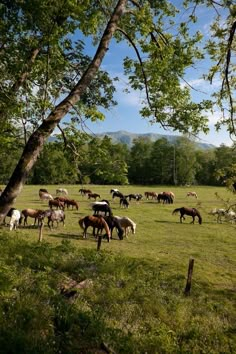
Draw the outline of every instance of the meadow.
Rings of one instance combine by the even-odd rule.
[[[111,242],[102,241],[101,249],[97,253],[97,242],[92,235],[89,228],[89,239],[83,239],[82,232],[78,224],[79,217],[92,214],[88,198],[79,194],[80,186],[74,185],[59,186],[67,189],[70,197],[79,202],[79,210],[65,210],[66,215],[65,226],[61,225],[50,230],[46,224],[43,229],[43,241],[39,243],[39,229],[32,225],[33,219],[28,219],[29,225],[10,232],[7,226],[1,226],[0,243],[0,353],[151,353],[236,353],[236,224],[226,223],[218,224],[215,217],[209,214],[212,209],[222,207],[235,201],[233,194],[222,187],[195,186],[190,188],[184,187],[152,186],[87,186],[94,192],[101,194],[101,198],[110,200],[114,215],[128,216],[137,224],[136,235],[131,234],[126,238],[119,240],[115,231]],[[118,199],[111,199],[110,188],[117,188],[124,194],[152,191],[159,192],[171,190],[175,193],[174,204],[160,204],[153,200],[143,200],[138,203],[131,201],[128,209],[120,208]],[[14,206],[19,209],[32,208],[48,209],[47,203],[39,200],[38,191],[40,187],[46,188],[55,197],[58,186],[32,186],[26,185]],[[171,215],[174,209],[182,206],[195,207],[200,211],[203,219],[202,225],[190,223],[192,219],[188,215],[182,225],[179,221],[179,214]],[[189,296],[184,295],[189,260],[193,258],[194,262],[191,291]],[[189,190],[197,191],[198,199],[185,196]]]

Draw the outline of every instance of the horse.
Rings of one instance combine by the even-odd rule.
[[[111,188],[110,193],[119,192],[119,190],[117,189],[112,189]]]
[[[83,196],[89,193],[93,193],[92,192],[90,189],[86,189],[82,188],[79,190],[79,194],[80,192],[82,196]]]
[[[105,204],[96,204],[92,206],[93,212],[94,210],[94,215],[98,215],[100,211],[106,215],[108,214],[110,216],[112,215],[112,211],[109,205]]]
[[[55,206],[58,210],[58,208],[64,210],[65,204],[65,203],[57,199],[52,199],[54,200],[49,200],[48,204],[51,210],[52,208],[53,210],[53,206]]]
[[[6,215],[5,216],[3,220],[3,223],[5,226],[6,222],[6,217],[10,217],[11,218],[13,211],[17,209],[15,208],[10,208]]]
[[[125,197],[128,198],[130,202],[133,198],[134,199],[137,201],[141,200],[143,197],[143,195],[141,194],[130,194]]]
[[[122,228],[124,228],[126,238],[127,236],[130,231],[130,228],[133,235],[134,233],[135,235],[136,229],[136,223],[129,218],[127,217],[114,216],[114,217],[120,224]]]
[[[39,216],[39,219],[42,220],[46,217],[48,218],[48,226],[50,229],[53,227],[55,220],[57,223],[57,228],[60,221],[61,222],[63,223],[63,226],[65,226],[65,214],[63,210],[54,210],[50,209],[50,210],[43,211]]]
[[[188,191],[186,196],[194,196],[197,200],[198,197],[196,192],[192,191],[189,192]]]
[[[128,208],[129,207],[129,203],[127,199],[125,198],[120,198],[120,207]]]
[[[173,199],[171,195],[165,192],[161,192],[163,193],[159,193],[157,196],[157,201],[160,203],[162,200],[164,205],[164,203],[169,204],[173,204]]]
[[[84,230],[83,234],[83,238],[87,238],[87,230],[90,226],[94,228],[97,228],[97,237],[100,230],[101,231],[104,227],[105,229],[108,241],[109,243],[111,237],[110,230],[107,223],[102,216],[90,216],[90,215],[79,219],[79,223],[80,227]]]
[[[27,218],[29,217],[34,218],[34,226],[35,226],[37,219],[39,224],[39,218],[40,216],[43,212],[43,210],[36,209],[32,209],[28,208],[21,211],[21,216],[19,222],[19,224],[21,224],[24,217],[24,226],[27,225]]]
[[[94,201],[96,202],[91,202],[90,205],[92,209],[94,205],[110,205],[106,202],[108,201]]]
[[[40,191],[39,192],[39,198],[42,200],[53,200],[54,199],[52,195],[48,193]]]
[[[39,192],[48,193],[49,193],[47,189],[43,188],[41,188],[40,187]]]
[[[12,215],[11,216],[9,226],[10,224],[10,230],[11,232],[14,228],[16,230],[19,225],[19,221],[21,216],[21,212],[18,210],[16,209],[12,211]]]
[[[145,196],[148,201],[150,196],[151,199],[157,198],[157,193],[155,192],[148,192],[148,191],[144,193]]]
[[[97,198],[101,198],[100,194],[94,193],[88,193],[88,199],[94,198],[92,199],[96,200]]]
[[[112,199],[114,199],[116,197],[120,198],[124,198],[124,196],[121,192],[117,191],[114,191],[112,195]]]
[[[222,221],[222,217],[223,217],[228,221],[234,222],[236,219],[236,213],[234,211],[230,211],[225,209],[217,209],[215,208],[208,214],[213,215],[217,215],[217,223],[221,223]]]
[[[68,195],[68,193],[67,189],[59,188],[60,189],[56,189],[56,194],[58,195],[59,194]]]
[[[73,199],[66,199],[65,204],[67,206],[67,210],[71,205],[72,207],[72,211],[73,209],[74,205],[77,211],[79,208],[79,206],[78,202],[77,202]]]
[[[182,219],[186,220],[185,219],[184,215],[187,215],[192,216],[192,222],[190,223],[194,224],[195,218],[197,215],[199,224],[202,224],[202,218],[199,212],[196,208],[192,208],[182,207],[180,208],[176,208],[172,213],[172,215],[178,212],[180,212],[180,221],[182,224]]]
[[[107,223],[110,230],[111,235],[111,239],[112,237],[113,229],[116,228],[119,239],[122,240],[123,238],[124,231],[120,224],[120,222],[113,216],[104,216],[103,218]]]

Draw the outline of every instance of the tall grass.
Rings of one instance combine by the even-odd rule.
[[[81,197],[78,192],[79,186],[62,186],[68,189],[70,197],[79,201],[80,207],[78,211],[66,210],[66,225],[50,230],[46,225],[43,230],[43,243],[38,242],[39,230],[31,225],[11,232],[5,227],[1,226],[0,249],[0,353],[104,353],[109,351],[119,353],[236,353],[235,325],[236,313],[235,307],[236,265],[236,255],[235,224],[217,224],[215,218],[208,213],[214,207],[224,207],[224,200],[233,200],[233,196],[223,188],[205,187],[197,186],[195,190],[199,196],[198,200],[186,196],[188,190],[184,187],[171,188],[176,197],[173,205],[159,204],[155,201],[131,202],[129,210],[121,209],[117,199],[111,201],[110,186],[90,186],[94,192],[98,192],[105,199],[110,199],[114,215],[127,215],[137,223],[137,231],[135,235],[130,234],[128,238],[120,241],[114,232],[114,239],[109,243],[103,240],[100,252],[96,252],[96,241],[90,233],[88,239],[84,240],[78,224],[79,217],[92,214],[87,197]],[[38,200],[38,186],[26,186],[15,204],[18,209],[30,207],[47,209],[47,205]],[[183,224],[179,223],[179,214],[171,215],[174,208],[191,205],[199,210],[203,218],[203,224],[190,224],[191,217],[187,217]],[[171,189],[166,186],[159,187],[125,186],[118,188],[126,194],[153,190],[158,192]],[[184,295],[189,258],[194,258],[195,262],[190,296]],[[89,281],[87,286],[66,292],[62,291],[72,279],[78,284],[84,280]],[[55,195],[56,186],[42,186]],[[216,197],[216,192],[222,199]]]

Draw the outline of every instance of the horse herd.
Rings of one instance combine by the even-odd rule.
[[[93,236],[97,237],[99,233],[105,230],[108,241],[112,238],[113,229],[115,229],[120,240],[125,236],[127,237],[129,232],[135,234],[136,228],[136,223],[126,216],[120,217],[114,215],[109,201],[104,199],[99,201],[96,200],[101,198],[99,193],[94,193],[89,189],[80,189],[79,192],[82,197],[87,196],[89,200],[93,199],[94,201],[89,203],[94,215],[88,215],[79,219],[79,224],[83,231],[83,237],[87,238],[87,231],[88,227],[93,227]],[[57,225],[61,222],[65,225],[65,208],[69,209],[72,208],[79,209],[79,204],[76,200],[68,198],[68,190],[61,188],[56,189],[56,196],[54,197],[45,189],[41,188],[39,191],[39,200],[48,202],[49,209],[45,210],[41,209],[34,209],[28,208],[20,211],[12,207],[6,216],[10,217],[10,230],[15,229],[20,225],[27,226],[29,217],[34,219],[34,225],[41,225],[44,220],[47,219],[47,226],[51,229],[56,221]],[[144,195],[138,193],[125,195],[117,189],[111,189],[112,201],[116,198],[120,199],[119,203],[120,207],[128,208],[132,200],[135,200],[137,203],[144,198],[147,200],[155,200],[159,203],[173,204],[175,197],[174,193],[170,191],[158,193],[154,192],[145,192]],[[199,224],[202,224],[202,217],[199,211],[195,208],[180,207],[173,210],[172,214],[180,213],[180,223],[185,219],[185,215],[192,216],[192,224],[197,216]],[[221,209],[214,209],[208,214],[217,215],[217,222],[221,222],[223,216],[227,220],[231,220],[236,221],[236,214],[232,211]],[[188,192],[186,197],[192,196],[198,199],[197,192]]]

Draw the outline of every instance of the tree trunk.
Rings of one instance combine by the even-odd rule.
[[[21,157],[5,189],[0,197],[0,220],[4,217],[10,208],[14,203],[17,197],[20,193],[27,178],[43,148],[44,143],[52,133],[54,129],[75,103],[79,101],[81,95],[87,88],[95,76],[109,47],[109,44],[116,29],[119,20],[123,14],[127,0],[119,0],[110,19],[104,32],[95,55],[89,66],[75,87],[63,101],[58,105],[55,108],[30,137],[25,147]]]

